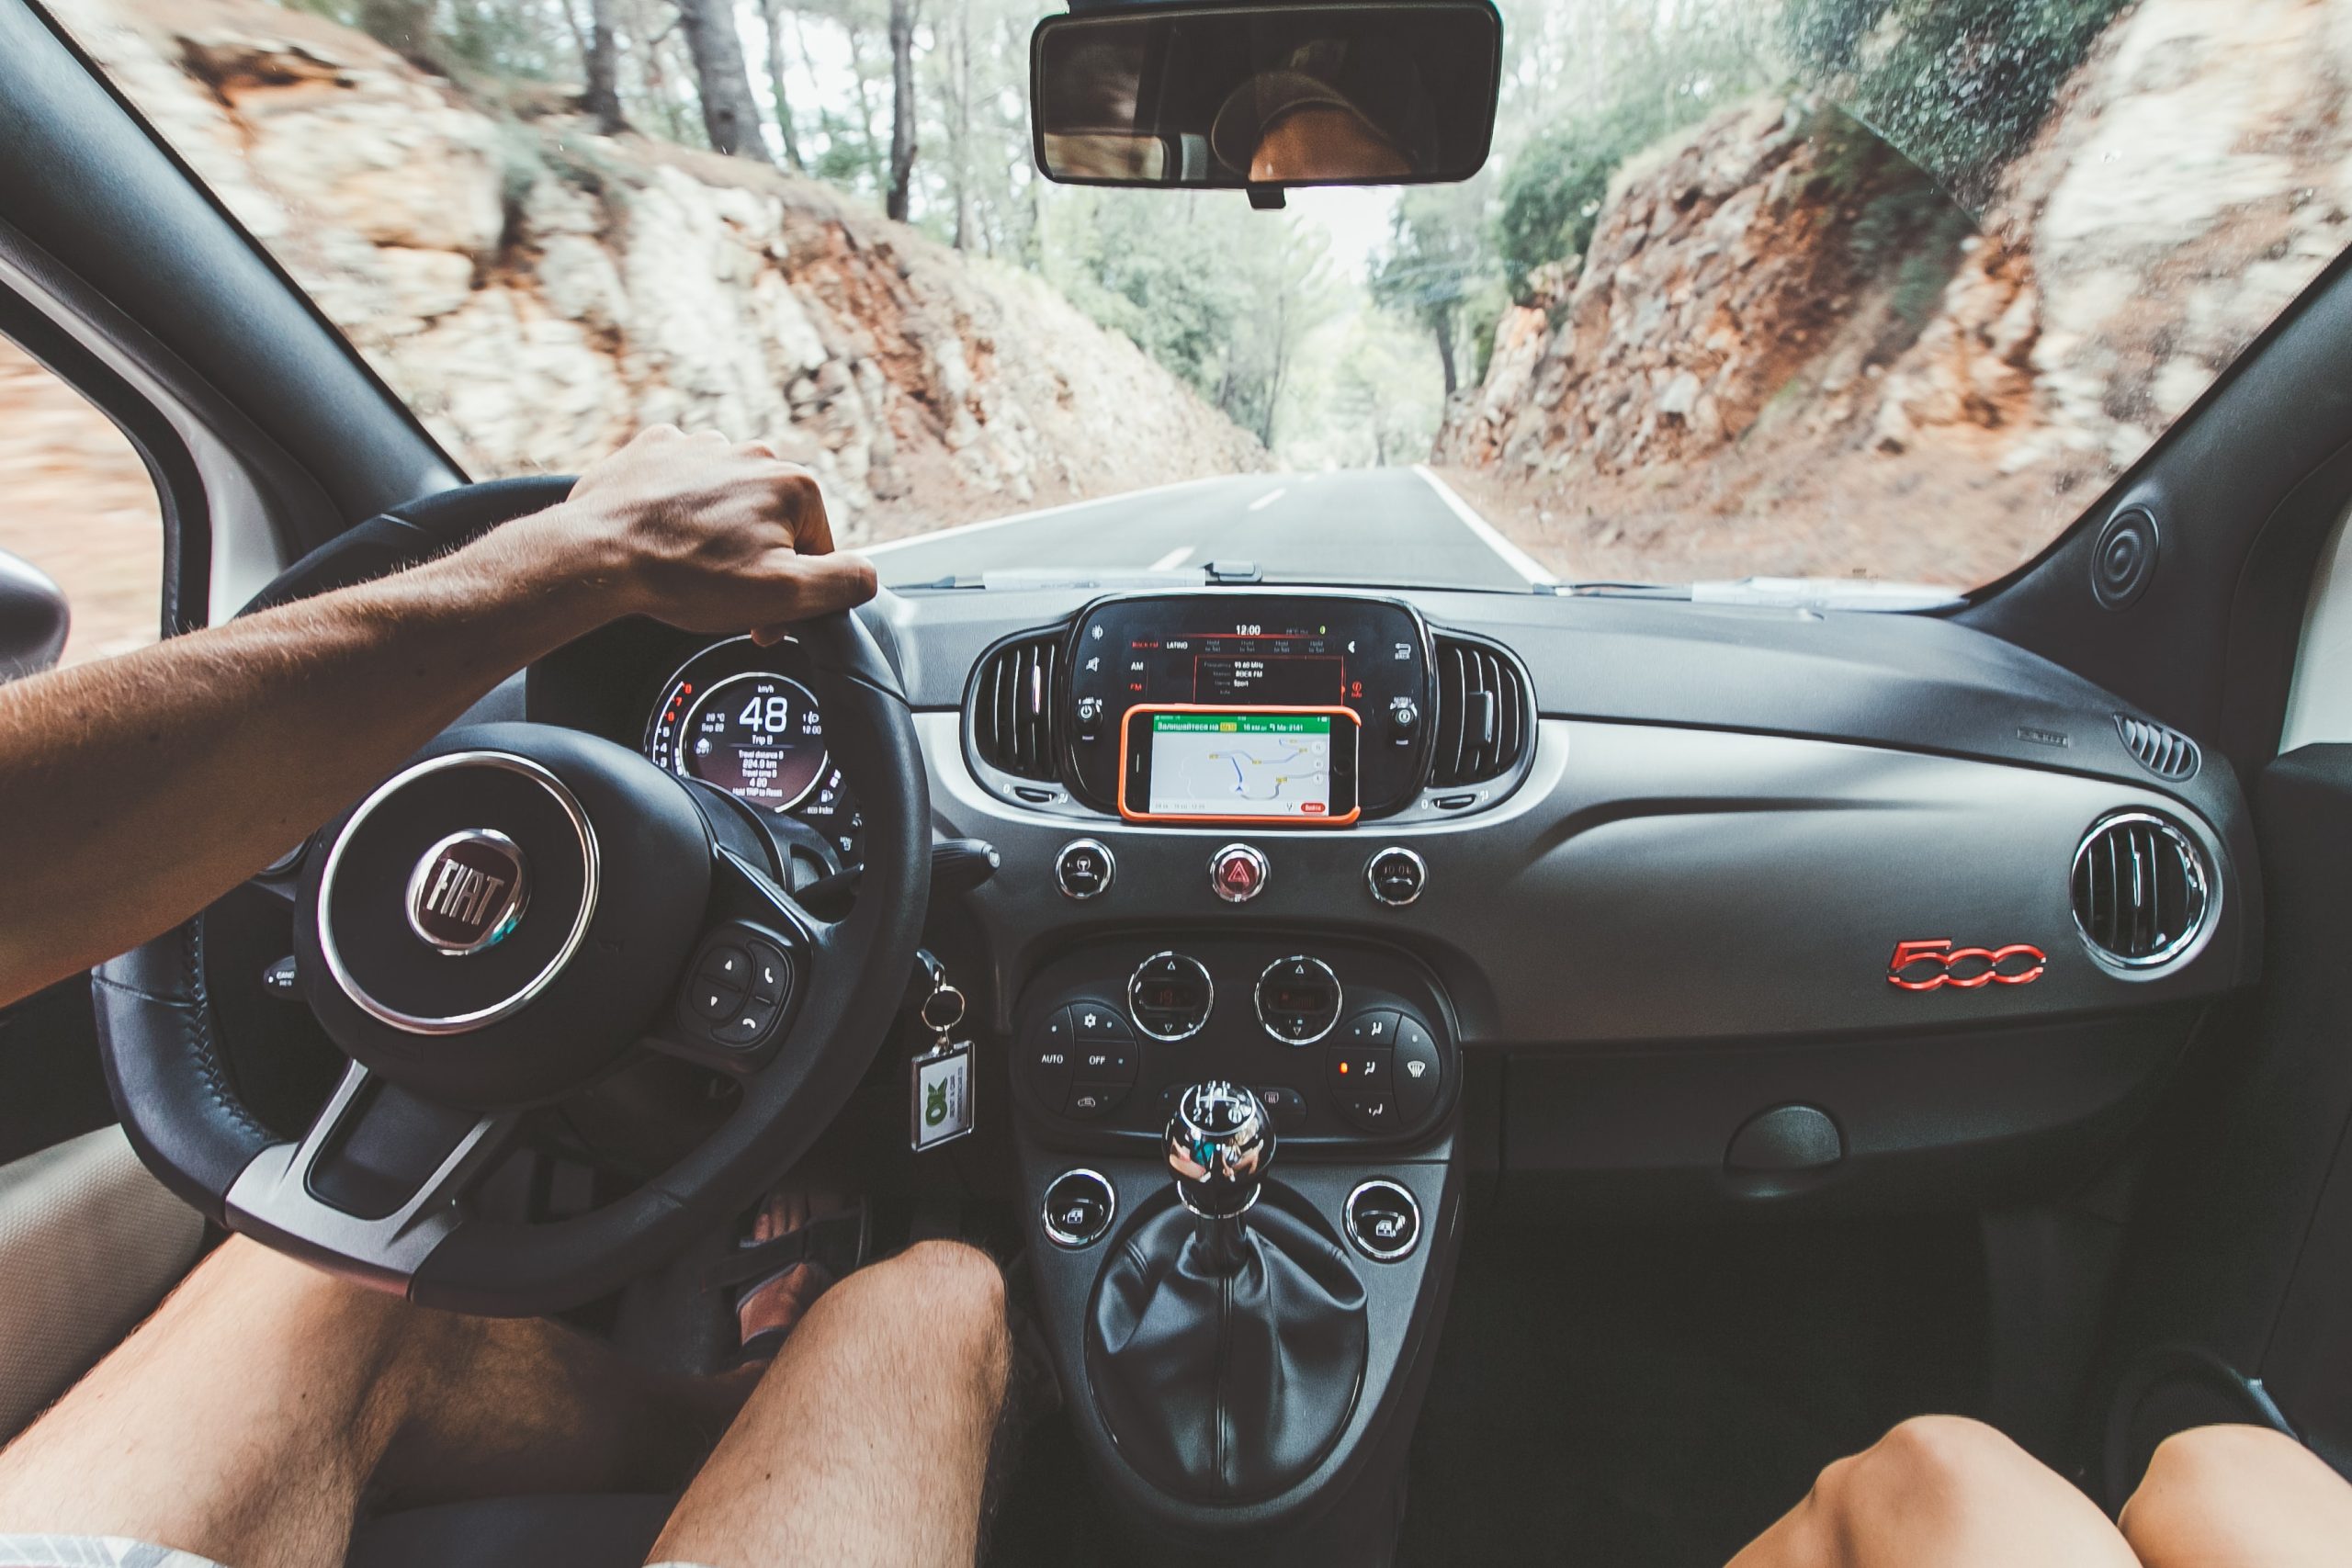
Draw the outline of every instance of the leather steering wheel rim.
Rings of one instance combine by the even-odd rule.
[[[866,863],[859,895],[790,1021],[787,1047],[766,1066],[739,1077],[742,1096],[730,1114],[699,1146],[628,1195],[581,1215],[545,1223],[495,1222],[472,1212],[444,1217],[397,1269],[337,1246],[333,1234],[300,1234],[231,1201],[242,1179],[300,1153],[265,1126],[238,1093],[205,985],[203,914],[94,971],[94,993],[107,1081],[128,1136],[159,1179],[215,1223],[405,1293],[424,1304],[492,1315],[538,1314],[595,1300],[660,1261],[707,1225],[752,1201],[834,1120],[887,1034],[920,939],[930,886],[930,815],[926,778],[907,702],[893,670],[862,621],[845,613],[797,626],[834,751],[860,784]],[[249,612],[400,569],[564,498],[571,480],[551,478],[494,482],[442,492],[365,523],[294,565],[248,606]]]

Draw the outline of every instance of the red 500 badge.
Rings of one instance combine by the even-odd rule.
[[[1946,987],[1973,989],[1990,985],[2023,985],[2038,979],[2048,965],[2045,953],[2032,944],[2014,943],[1996,948],[1975,946],[1956,948],[1951,939],[1898,942],[1890,959],[1887,978],[1892,985],[1907,990],[1925,991]]]

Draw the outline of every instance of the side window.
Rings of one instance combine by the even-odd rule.
[[[157,640],[160,630],[164,540],[158,498],[145,466],[127,438],[105,413],[4,336],[0,338],[0,548],[28,562],[57,582],[70,603],[72,621],[62,660],[68,665],[127,651]]]

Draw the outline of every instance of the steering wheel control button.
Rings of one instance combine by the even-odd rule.
[[[1232,843],[1218,850],[1211,858],[1209,868],[1212,889],[1223,901],[1238,904],[1250,901],[1261,892],[1272,875],[1270,863],[1262,852],[1246,843]]]
[[[1380,904],[1393,908],[1408,907],[1417,901],[1425,887],[1427,870],[1424,861],[1415,851],[1400,846],[1392,846],[1377,852],[1367,863],[1366,881],[1371,896]]]
[[[1396,1182],[1381,1178],[1361,1184],[1350,1194],[1344,1208],[1344,1225],[1351,1242],[1367,1258],[1379,1262],[1395,1262],[1408,1257],[1418,1244],[1421,1215],[1412,1194]]]
[[[1261,1086],[1255,1090],[1261,1102],[1270,1114],[1277,1130],[1286,1132],[1303,1128],[1307,1119],[1307,1107],[1305,1098],[1296,1089],[1283,1086]]]
[[[1075,900],[1091,899],[1110,890],[1115,877],[1115,859],[1107,846],[1094,839],[1078,839],[1061,847],[1055,864],[1056,883],[1064,896]]]
[[[751,957],[743,949],[729,944],[711,949],[697,971],[707,982],[724,985],[740,989],[747,987],[751,974]]]
[[[690,992],[693,1010],[704,1019],[716,1023],[730,1019],[746,996],[742,990],[735,987],[698,976]]]
[[[1271,963],[1259,977],[1254,997],[1260,1021],[1269,1035],[1285,1044],[1306,1045],[1322,1040],[1337,1023],[1342,1002],[1341,987],[1329,966],[1318,958],[1295,954]]]
[[[1115,1193],[1105,1178],[1091,1169],[1079,1168],[1063,1173],[1048,1187],[1041,1207],[1041,1222],[1047,1237],[1058,1247],[1074,1249],[1089,1247],[1107,1234],[1116,1212]]]
[[[755,1000],[780,1005],[788,998],[792,983],[790,964],[781,951],[766,943],[755,942],[750,947],[752,976],[749,994]]]
[[[1394,1077],[1389,1086],[1396,1100],[1400,1120],[1408,1124],[1422,1121],[1436,1105],[1442,1086],[1442,1065],[1436,1043],[1427,1028],[1409,1014],[1399,1014],[1394,1053]]]
[[[766,1042],[791,1004],[796,983],[793,964],[783,940],[741,922],[729,922],[710,933],[690,964],[689,976],[680,990],[676,1013],[688,1040],[700,1041],[736,1054]]]
[[[1132,974],[1128,988],[1128,1011],[1136,1028],[1152,1039],[1172,1043],[1192,1037],[1204,1026],[1214,1002],[1214,987],[1206,968],[1198,961],[1182,953],[1163,952],[1145,960]]]
[[[757,1044],[772,1028],[778,1010],[774,1005],[746,1000],[723,1022],[713,1031],[713,1038],[729,1046],[746,1047]]]

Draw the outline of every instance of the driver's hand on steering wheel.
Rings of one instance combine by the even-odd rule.
[[[672,425],[652,426],[582,474],[565,504],[503,531],[556,537],[559,548],[580,555],[584,572],[608,583],[630,612],[649,615],[685,630],[712,635],[752,629],[762,645],[775,640],[788,623],[863,604],[876,592],[876,570],[862,558],[836,553],[820,488],[809,469],[783,460],[764,442],[732,443],[714,432],[685,435]]]

